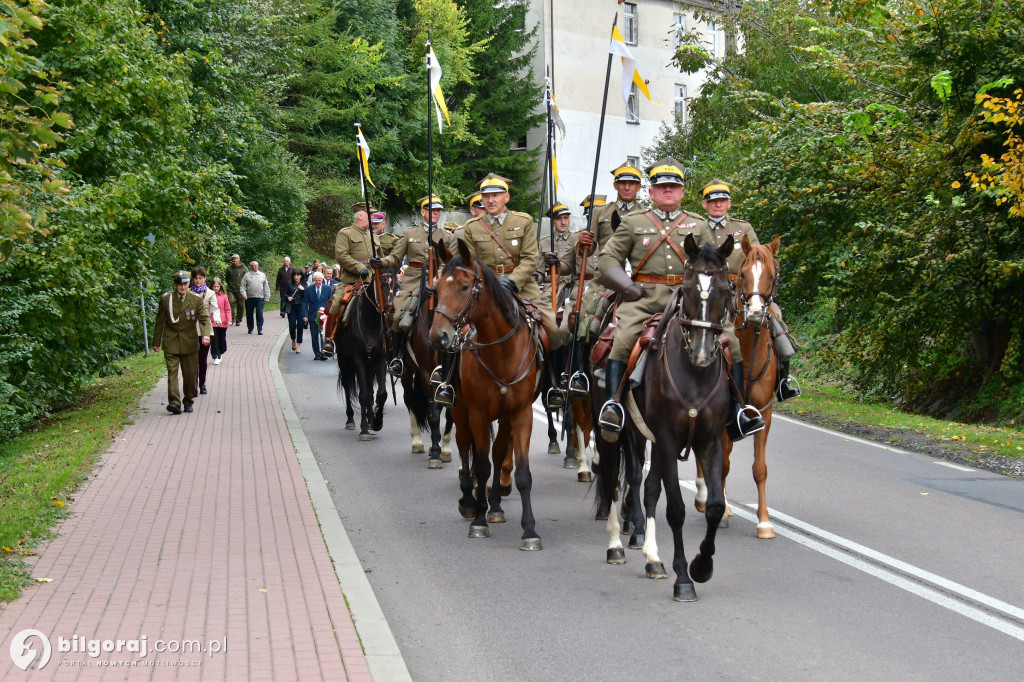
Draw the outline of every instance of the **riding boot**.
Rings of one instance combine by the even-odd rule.
[[[607,399],[601,409],[599,421],[605,441],[617,442],[619,433],[623,427],[625,415],[622,405],[618,401],[618,391],[626,372],[626,363],[616,360],[608,359],[605,370],[606,392]]]
[[[455,403],[455,390],[453,385],[450,381],[452,373],[452,368],[455,361],[455,357],[454,353],[441,353],[441,377],[442,383],[438,385],[434,395],[434,402],[442,407],[453,408]]]
[[[400,331],[393,334],[393,356],[388,366],[387,372],[394,377],[399,378],[404,374],[404,364],[403,359],[405,348],[405,334]]]
[[[550,412],[564,409],[565,405],[565,397],[558,383],[557,378],[560,368],[564,366],[564,354],[563,349],[558,349],[550,352],[548,359],[547,368],[548,381],[549,387],[546,392],[546,409]]]
[[[765,428],[764,420],[759,413],[755,416],[748,416],[747,412],[758,412],[754,406],[743,406],[734,391],[730,391],[730,406],[729,417],[726,425],[728,434],[731,440],[735,442]],[[732,377],[738,391],[742,394],[744,383],[743,362],[734,359],[732,365]]]
[[[324,328],[324,335],[325,345],[329,340],[331,350],[334,351],[334,336],[340,313],[336,315],[332,315],[328,313],[327,319]]]
[[[776,395],[777,401],[782,402],[800,396],[802,392],[798,384],[794,378],[790,376],[789,369],[790,359],[779,360],[778,367],[778,381]]]

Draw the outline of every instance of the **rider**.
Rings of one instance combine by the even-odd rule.
[[[731,282],[737,278],[744,256],[741,246],[743,236],[747,237],[751,245],[759,245],[758,237],[749,222],[736,219],[728,214],[731,204],[731,196],[732,186],[716,177],[702,188],[702,205],[708,216],[716,246],[720,246],[730,234],[735,240],[734,252],[728,259]],[[795,351],[788,338],[789,332],[782,320],[781,311],[773,301],[770,307],[770,312],[781,328],[780,333],[772,333],[778,359],[777,387],[776,396],[780,402],[799,396],[801,392],[797,383],[789,374],[790,360]],[[735,365],[736,361],[742,362],[739,343],[735,339],[732,319],[729,319],[725,330],[730,340],[730,349]],[[742,381],[737,384],[742,391]]]
[[[392,233],[386,231],[386,214],[383,212],[374,212],[371,216],[371,223],[378,245],[379,253],[382,258],[390,254],[399,238]]]
[[[403,276],[402,286],[394,301],[395,314],[391,324],[393,335],[394,356],[388,367],[388,372],[395,377],[401,377],[404,371],[403,356],[406,330],[400,326],[406,307],[419,291],[428,256],[428,223],[434,223],[435,242],[443,239],[438,223],[444,206],[437,194],[423,197],[417,201],[423,222],[411,226],[404,231],[387,257],[375,259],[371,258],[369,262],[370,267],[396,268],[407,257],[408,263]]]
[[[608,440],[616,440],[624,422],[624,412],[619,401],[620,387],[624,380],[630,354],[648,318],[664,310],[674,288],[681,284],[685,259],[681,247],[687,235],[692,234],[699,244],[712,243],[714,239],[706,221],[698,215],[688,213],[680,208],[684,193],[683,174],[680,163],[670,156],[657,161],[646,171],[651,185],[650,194],[654,207],[647,210],[641,209],[628,214],[622,220],[621,225],[602,247],[599,259],[600,281],[619,294],[618,325],[605,374],[607,399],[601,410],[600,420],[603,434]],[[765,426],[760,417],[745,419],[734,396],[734,410],[739,416],[744,436]],[[623,265],[628,259],[633,275],[626,275]]]
[[[352,205],[353,215],[353,224],[340,230],[337,234],[335,244],[335,259],[341,266],[341,272],[334,274],[339,283],[332,301],[325,327],[325,339],[333,339],[338,317],[341,312],[345,296],[341,291],[347,291],[350,286],[369,277],[370,271],[367,265],[373,254],[369,215],[372,211],[365,202],[359,202]]]

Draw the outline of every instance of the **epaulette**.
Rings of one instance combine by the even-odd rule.
[[[533,216],[525,212],[513,211],[509,211],[510,214],[526,218],[533,222]]]
[[[750,225],[752,224],[748,221],[742,219],[736,218],[731,215],[727,215],[726,217],[732,222],[738,223],[742,223],[746,225]]]
[[[641,206],[625,214],[623,218],[632,216],[637,215],[643,215],[651,210],[650,208],[644,207]]]

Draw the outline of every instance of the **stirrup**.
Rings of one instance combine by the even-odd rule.
[[[551,387],[546,394],[546,408],[548,412],[564,409],[565,405],[565,399],[561,390],[556,387]]]
[[[321,348],[321,355],[327,358],[334,357],[335,353],[335,349],[333,341],[325,341]]]
[[[442,365],[438,365],[438,366],[434,368],[430,376],[430,381],[431,385],[435,386],[439,386],[443,383],[442,372],[443,374],[443,369]]]
[[[735,431],[740,437],[731,439],[735,441],[739,440],[765,429],[766,425],[760,412],[757,408],[752,405],[748,404],[738,410],[736,417],[735,425],[729,425],[735,427]],[[746,429],[744,429],[743,424],[744,417],[747,421]]]
[[[404,373],[404,361],[399,357],[395,357],[389,364],[387,370],[390,375],[399,379]]]
[[[576,371],[569,380],[568,387],[568,392],[570,396],[581,398],[586,398],[590,396],[590,381],[588,375],[582,371]]]
[[[455,404],[455,391],[451,384],[443,383],[438,385],[434,395],[434,402],[442,407],[453,408]]]
[[[613,400],[608,400],[602,405],[598,421],[599,425],[606,434],[617,434],[622,430],[625,420],[625,414],[621,404]],[[606,418],[606,413],[614,413],[614,417],[618,421],[613,421],[611,417]]]
[[[779,403],[784,402],[787,400],[801,396],[802,392],[798,381],[793,376],[786,376],[780,381],[776,391],[776,398]]]
[[[569,378],[567,372],[562,372],[558,378],[558,388],[563,391],[567,390]]]

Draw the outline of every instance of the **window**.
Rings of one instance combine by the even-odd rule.
[[[671,27],[673,34],[673,48],[677,50],[682,42],[682,39],[686,31],[686,18],[682,11],[673,12],[673,23]]]
[[[635,83],[631,84],[626,115],[626,123],[639,124],[640,121],[638,108],[639,102],[639,92]]]
[[[640,158],[636,156],[627,156],[627,164],[635,168],[640,169]]]
[[[680,84],[676,83],[674,87],[675,97],[675,115],[681,122],[685,122],[687,111],[687,104],[686,100],[687,96],[687,86],[684,84]]]
[[[523,151],[527,149],[527,138],[524,134],[524,136],[517,140],[510,140],[509,147],[510,151]]]
[[[638,45],[638,25],[637,4],[626,2],[625,8],[624,36],[626,44],[633,45]]]
[[[707,42],[709,55],[713,58],[718,58],[724,56],[721,43],[724,41],[724,30],[719,28],[715,21],[709,21],[707,25]]]

